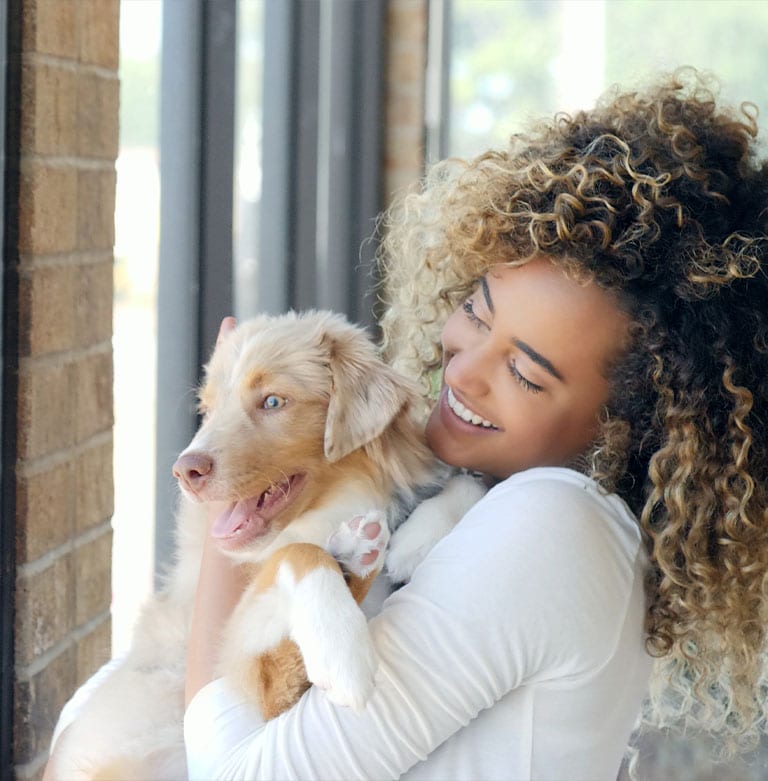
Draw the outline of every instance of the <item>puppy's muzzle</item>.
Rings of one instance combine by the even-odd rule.
[[[197,495],[204,489],[213,471],[215,461],[206,453],[192,451],[181,454],[173,466],[173,474],[183,487],[190,492]]]

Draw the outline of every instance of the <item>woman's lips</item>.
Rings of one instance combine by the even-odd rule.
[[[481,434],[491,433],[499,431],[498,427],[469,408],[456,398],[450,386],[444,385],[440,395],[439,404],[440,417],[445,425],[463,432],[469,432]]]
[[[447,390],[446,397],[449,408],[460,418],[464,421],[473,425],[484,428],[497,428],[493,423],[462,403],[455,395],[454,391],[450,386],[446,386]]]

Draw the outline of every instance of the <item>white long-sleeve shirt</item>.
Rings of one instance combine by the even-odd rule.
[[[635,518],[618,497],[604,494],[592,480],[565,468],[538,468],[514,475],[492,489],[429,554],[408,585],[391,595],[369,626],[380,662],[373,696],[361,713],[333,705],[319,689],[311,688],[294,708],[268,723],[221,679],[200,690],[185,712],[185,739],[191,779],[324,779],[468,779],[539,779],[543,781],[614,781],[646,688],[652,662],[644,650],[643,635],[645,559]]]

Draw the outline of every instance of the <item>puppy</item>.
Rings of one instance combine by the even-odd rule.
[[[183,492],[178,514],[176,559],[163,589],[143,608],[128,656],[97,686],[74,721],[61,734],[52,757],[51,776],[62,779],[180,779],[186,774],[182,729],[185,661],[192,605],[211,501],[226,506],[214,521],[210,532],[224,551],[249,569],[250,583],[224,632],[220,672],[245,691],[268,719],[291,706],[311,682],[321,686],[338,703],[360,708],[371,690],[376,663],[363,614],[358,607],[384,557],[381,553],[371,567],[360,563],[386,547],[391,500],[395,492],[408,499],[416,486],[434,482],[434,462],[411,415],[416,389],[381,361],[364,332],[329,312],[312,312],[251,319],[222,338],[208,364],[199,397],[203,424],[173,468]],[[423,554],[410,551],[411,563]]]

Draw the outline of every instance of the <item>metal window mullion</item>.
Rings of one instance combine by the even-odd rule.
[[[172,530],[177,491],[170,470],[178,452],[188,443],[196,427],[194,392],[201,366],[211,348],[220,317],[232,311],[232,153],[234,118],[234,49],[236,21],[234,0],[209,3],[202,0],[163,3],[163,34],[161,84],[160,176],[161,180],[160,255],[158,280],[155,563],[158,573],[171,560],[174,542]]]
[[[267,313],[277,313],[285,310],[290,304],[290,268],[293,251],[292,227],[294,221],[291,206],[292,202],[294,161],[295,150],[291,142],[295,125],[294,75],[296,67],[297,48],[295,44],[298,4],[292,0],[265,0],[264,13],[264,47],[262,133],[262,185],[257,276],[258,288],[256,299],[258,310]]]
[[[319,2],[300,2],[294,40],[295,59],[291,90],[294,95],[294,121],[290,134],[285,137],[291,145],[293,164],[291,180],[290,221],[291,238],[290,279],[290,305],[297,310],[317,307],[317,269],[315,260],[317,225],[316,203],[318,183],[317,159],[318,149],[318,127],[320,107],[319,80],[320,38],[319,34],[321,7]]]
[[[444,158],[448,155],[450,139],[450,85],[452,0],[429,0],[427,64],[426,73],[425,116],[426,140],[426,162],[430,163]]]
[[[316,236],[317,300],[319,306],[346,313],[350,309],[349,240],[350,219],[352,208],[352,166],[356,163],[351,158],[352,136],[354,26],[353,22],[354,6],[348,1],[321,0],[320,28],[319,95],[317,171],[318,181],[316,206],[317,220]]]
[[[371,298],[363,294],[371,285],[371,247],[363,243],[373,232],[381,203],[380,169],[381,165],[382,74],[383,4],[377,0],[359,4],[351,0],[321,0],[319,83],[320,107],[318,125],[317,245],[316,249],[318,305],[345,312],[355,319],[372,323]],[[361,258],[361,245],[368,255]]]
[[[358,106],[351,119],[355,130],[353,156],[357,163],[355,170],[356,184],[350,253],[354,266],[351,270],[353,278],[351,316],[357,321],[368,326],[374,326],[377,319],[376,305],[377,295],[374,286],[377,281],[375,262],[376,243],[373,237],[379,215],[383,207],[383,181],[384,75],[385,3],[376,0],[365,4],[356,4],[355,9],[359,17],[355,39],[358,50],[359,67],[354,69],[355,77],[354,92],[358,97]]]
[[[203,36],[202,59],[200,134],[202,145],[200,160],[200,186],[199,319],[198,366],[204,361],[215,342],[221,318],[233,312],[233,229],[236,42],[237,16],[236,0],[219,0],[203,4],[202,32]]]

